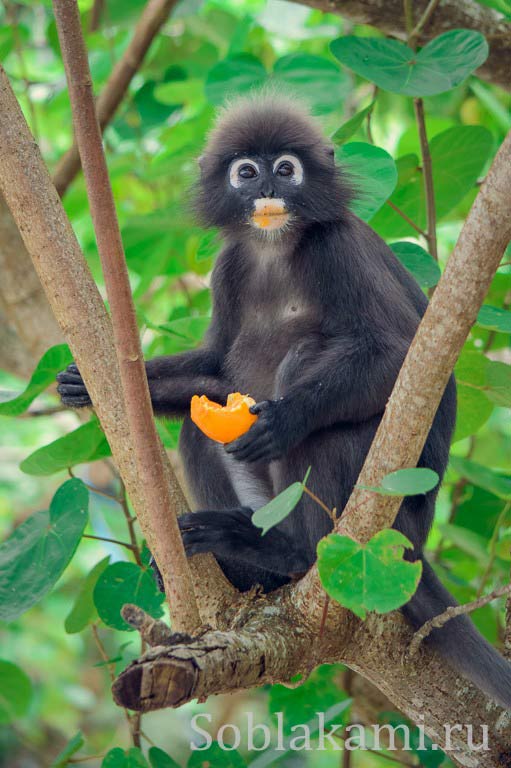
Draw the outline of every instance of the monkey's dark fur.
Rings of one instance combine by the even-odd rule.
[[[343,509],[353,488],[407,350],[428,303],[423,292],[380,237],[348,209],[351,189],[334,162],[332,148],[311,118],[292,102],[269,96],[239,102],[221,115],[202,158],[196,205],[202,223],[222,229],[225,242],[212,276],[213,319],[202,349],[146,362],[152,400],[156,413],[185,417],[179,445],[187,479],[198,510],[179,519],[187,554],[213,552],[231,582],[243,591],[259,583],[269,592],[305,572],[315,562],[317,541],[331,531],[331,519],[306,494],[288,518],[264,535],[251,523],[251,513],[293,482],[303,478],[309,465],[313,468],[307,485],[331,508]],[[468,618],[460,616],[432,633],[429,639],[454,666],[501,703],[511,708],[511,666],[485,641]],[[402,610],[416,628],[456,601],[444,588],[422,555],[434,513],[437,489],[425,495],[405,498],[395,524],[414,544],[407,557],[423,561],[423,576],[417,593]],[[257,400],[258,420],[244,436],[224,448],[205,437],[188,417],[191,397],[200,393],[222,403],[233,390],[249,394]],[[456,409],[455,381],[450,379],[418,465],[435,470],[442,479],[447,462]],[[282,198],[291,217],[285,229],[267,234],[250,224],[256,198]],[[59,376],[62,401],[75,406],[90,402],[75,366]],[[287,152],[298,158],[303,167],[303,183],[290,183],[289,176],[276,174],[273,161]],[[258,172],[255,178],[240,179],[238,189],[229,182],[229,170],[235,158],[250,158]]]

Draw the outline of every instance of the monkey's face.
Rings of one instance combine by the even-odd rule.
[[[228,173],[231,196],[234,196],[243,219],[256,228],[268,232],[277,232],[287,227],[293,217],[293,209],[299,195],[299,189],[304,181],[304,171],[302,163],[296,155],[285,153],[274,157],[262,156],[237,158],[231,162]]]

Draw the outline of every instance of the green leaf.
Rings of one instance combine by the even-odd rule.
[[[357,485],[360,488],[373,491],[381,495],[398,496],[406,496],[424,494],[428,492],[437,486],[440,478],[436,472],[428,468],[410,468],[395,471],[388,474],[382,479],[380,486],[376,487],[371,486]]]
[[[96,564],[86,577],[82,585],[71,610],[67,616],[64,624],[66,633],[71,634],[77,633],[81,631],[92,621],[95,614],[95,608],[93,600],[93,590],[99,577],[109,564],[110,556],[107,556]]]
[[[50,475],[78,464],[91,462],[111,455],[110,448],[98,420],[95,418],[70,433],[37,450],[28,456],[20,465],[20,469],[27,474],[43,476]]]
[[[125,562],[117,562],[107,567],[99,577],[93,591],[93,598],[98,614],[105,624],[116,629],[128,631],[134,631],[132,627],[125,622],[120,613],[122,606],[127,603],[135,604],[157,619],[163,615],[163,610],[161,606],[165,598],[164,594],[159,591],[152,573],[133,563]]]
[[[374,99],[367,107],[359,111],[351,118],[342,125],[340,127],[331,137],[333,143],[338,146],[343,144],[354,134],[355,134],[362,125],[364,121],[374,108],[375,103]]]
[[[483,305],[480,310],[477,317],[477,324],[482,327],[496,332],[511,333],[511,311],[504,309],[488,305]]]
[[[177,762],[172,759],[167,753],[157,747],[151,747],[148,752],[149,761],[151,768],[180,768]]]
[[[262,529],[262,535],[286,518],[298,504],[303,494],[304,487],[307,481],[311,468],[309,467],[303,481],[293,483],[277,495],[267,504],[255,511],[251,519],[253,524]]]
[[[277,60],[274,66],[272,79],[282,87],[283,92],[290,92],[299,96],[320,112],[326,112],[339,108],[349,89],[351,84],[345,73],[339,70],[338,66],[327,58],[305,53],[293,53]]]
[[[42,357],[37,365],[25,390],[13,397],[12,393],[8,393],[9,400],[0,391],[0,415],[9,416],[16,416],[24,412],[38,395],[42,393],[46,388],[55,382],[56,375],[72,362],[72,355],[66,343],[50,348]]]
[[[495,404],[502,407],[511,407],[511,366],[505,363],[496,361],[488,361],[486,372],[486,384],[487,386],[486,393],[489,399]]]
[[[429,96],[450,90],[460,83],[486,60],[489,51],[487,42],[480,33],[470,30],[459,29],[449,31],[433,39],[418,52],[414,52],[408,45],[396,40],[365,37],[347,36],[334,40],[331,45],[332,52],[341,62],[359,75],[373,82],[380,88],[399,94],[417,97]]]
[[[29,678],[21,668],[11,662],[4,660],[0,660],[0,724],[7,723],[26,714],[30,706],[32,699],[32,684]]]
[[[78,732],[70,739],[62,751],[58,755],[52,763],[50,768],[66,768],[69,763],[69,759],[85,745],[85,741],[81,732]]]
[[[437,262],[420,245],[406,241],[402,241],[389,244],[392,250],[403,265],[413,276],[421,286],[427,288],[435,286],[438,282],[441,276],[441,272]]]
[[[247,765],[244,760],[237,750],[233,749],[226,750],[221,748],[217,742],[213,742],[208,749],[192,752],[187,764],[187,768],[243,768]],[[227,737],[224,743],[228,744]]]
[[[451,456],[450,460],[450,464],[457,473],[468,480],[474,485],[478,486],[503,499],[511,500],[511,477],[507,476],[475,462],[456,456]]]
[[[343,606],[351,610],[360,618],[365,619],[368,611],[384,613],[397,609],[409,600],[416,591],[423,567],[420,562],[410,563],[403,559],[404,548],[412,548],[411,542],[402,534],[396,530],[386,529],[376,534],[366,545],[362,545],[348,537],[333,533],[318,543],[318,568],[322,584],[329,595]]]
[[[338,148],[335,153],[337,161],[346,168],[355,190],[355,199],[351,207],[356,214],[366,221],[370,220],[373,216],[391,195],[397,183],[397,170],[393,159],[386,151],[371,144],[360,142],[353,142]]]
[[[0,620],[12,621],[38,602],[54,585],[70,561],[77,547],[86,524],[88,515],[88,490],[80,479],[71,479],[63,484],[57,491],[51,502],[49,510],[37,512],[24,521],[0,546]]]
[[[206,79],[205,88],[206,97],[215,106],[222,105],[228,96],[247,94],[252,90],[262,86],[266,79],[267,73],[261,61],[251,54],[238,54],[215,65],[209,72]]]

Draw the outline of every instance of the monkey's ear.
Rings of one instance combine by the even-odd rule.
[[[326,149],[329,160],[334,164],[335,160],[335,149],[333,145],[329,144]]]
[[[201,172],[204,170],[205,161],[205,157],[206,156],[202,155],[198,157],[197,160],[198,165]]]

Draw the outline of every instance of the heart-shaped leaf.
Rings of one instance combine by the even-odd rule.
[[[0,620],[12,621],[39,601],[54,585],[70,561],[80,540],[88,518],[88,490],[80,479],[71,479],[63,484],[52,499],[49,510],[37,512],[24,521],[0,547]]]
[[[151,572],[133,563],[125,562],[117,562],[107,567],[99,577],[93,591],[93,599],[100,618],[109,626],[120,630],[133,631],[133,627],[126,623],[120,613],[122,606],[127,603],[135,604],[157,619],[163,615],[162,603],[166,597],[159,590]]]
[[[402,534],[395,530],[387,529],[379,532],[365,545],[360,544],[347,536],[332,534],[321,540],[318,546],[318,568],[322,584],[329,595],[343,606],[351,610],[364,620],[369,610],[384,613],[397,609],[409,600],[415,592],[421,576],[422,566],[420,562],[410,563],[403,559],[404,548],[412,548],[411,542]]]
[[[69,348],[65,343],[50,348],[42,357],[37,365],[25,390],[21,393],[0,393],[0,415],[11,416],[16,416],[22,413],[29,407],[33,400],[55,381],[56,375],[72,362],[72,356]]]
[[[472,30],[459,29],[449,31],[433,39],[417,53],[404,43],[396,40],[351,36],[342,37],[332,41],[331,48],[334,55],[345,65],[361,76],[373,82],[380,88],[399,94],[417,97],[429,96],[447,91],[455,87],[484,62],[488,55],[488,45],[482,34]]]

